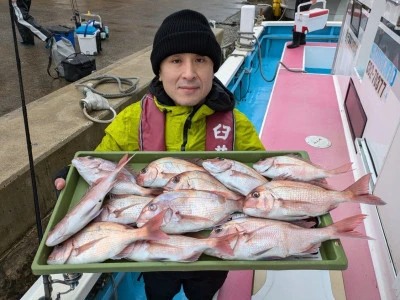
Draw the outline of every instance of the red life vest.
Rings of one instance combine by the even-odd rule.
[[[142,107],[139,130],[139,147],[140,151],[166,151],[165,134],[165,114],[155,105],[153,94],[146,94],[141,101],[141,109]],[[206,118],[206,151],[232,151],[234,148],[235,124],[233,111],[228,111],[224,112],[216,112]]]

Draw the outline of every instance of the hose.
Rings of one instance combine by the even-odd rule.
[[[80,104],[83,110],[84,115],[90,120],[94,122],[101,123],[108,123],[112,122],[115,118],[116,116],[116,112],[109,104],[107,100],[102,96],[98,94],[93,93],[89,88],[90,87],[85,87],[83,91],[83,94],[87,96],[85,97],[87,98],[81,99]],[[104,120],[96,119],[92,117],[87,113],[94,110],[106,110],[106,109],[110,110],[113,114],[112,118],[108,120]]]
[[[83,110],[84,115],[90,120],[94,122],[101,123],[109,123],[113,121],[116,116],[116,112],[109,104],[106,98],[120,98],[132,95],[135,93],[139,82],[139,77],[131,77],[123,78],[113,75],[101,75],[95,77],[89,78],[75,84],[77,86],[84,86],[83,94],[87,97],[85,99],[81,99],[80,104]],[[96,87],[105,83],[117,83],[120,93],[118,94],[113,94],[103,93],[96,90]],[[106,109],[111,111],[113,115],[111,119],[107,120],[102,120],[96,119],[90,116],[88,112],[95,110],[106,110]],[[123,88],[123,84],[130,86],[125,89]],[[90,82],[86,84],[86,82]]]
[[[254,34],[253,38],[254,37],[258,46],[258,51],[259,63],[260,73],[262,77],[266,82],[270,82],[274,81],[278,72],[279,66],[280,65],[281,65],[287,70],[291,72],[298,73],[307,73],[306,71],[302,70],[295,69],[291,69],[284,64],[284,63],[280,61],[277,63],[275,71],[272,79],[267,79],[264,74],[263,71],[262,66],[261,47],[261,45],[257,37]]]
[[[89,89],[94,93],[98,94],[106,98],[120,98],[132,95],[136,92],[137,86],[139,82],[139,77],[133,77],[121,78],[117,76],[113,75],[102,75],[86,79],[74,85],[78,86],[82,86]],[[118,83],[118,87],[121,94],[110,94],[102,93],[96,90],[96,87],[104,83],[114,83],[112,82]],[[122,84],[130,85],[127,89],[123,89]],[[83,84],[89,81],[97,81],[90,84]]]

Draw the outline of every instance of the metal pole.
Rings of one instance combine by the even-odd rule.
[[[28,117],[27,112],[24,93],[22,77],[21,66],[18,49],[17,42],[15,26],[14,24],[15,20],[14,10],[12,4],[12,0],[9,0],[9,5],[12,31],[13,35],[15,54],[16,59],[20,92],[21,97],[22,109],[24,120],[26,140],[29,162],[32,187],[34,202],[36,220],[36,224],[39,242],[39,244],[43,237],[43,232],[42,228],[40,210],[38,198],[36,180],[32,151],[32,146],[30,138]],[[43,275],[44,290],[45,294],[44,299],[51,299],[51,283],[48,275]]]

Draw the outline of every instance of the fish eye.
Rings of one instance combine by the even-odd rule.
[[[215,227],[215,232],[218,233],[222,232],[222,228],[221,227],[217,227],[216,229]]]
[[[179,183],[180,179],[180,177],[178,174],[177,176],[175,176],[172,178],[172,182],[175,183]]]
[[[146,167],[141,170],[140,171],[141,174],[143,174],[147,173],[147,167]]]
[[[56,245],[55,244],[54,249],[59,249],[63,247],[64,243],[61,243]]]
[[[157,205],[153,203],[149,205],[149,209],[152,211],[155,211],[157,209]]]
[[[259,198],[260,197],[260,193],[257,191],[255,191],[251,193],[251,196],[254,198]]]

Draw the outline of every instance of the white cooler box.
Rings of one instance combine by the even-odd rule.
[[[96,55],[100,53],[101,47],[99,47],[99,38],[100,30],[97,28],[93,26],[89,26],[85,25],[87,26],[81,26],[75,30],[77,35],[80,48],[80,52],[81,52],[87,55]]]
[[[328,18],[329,10],[325,8],[326,2],[327,1],[316,1],[319,2],[323,2],[324,8],[316,8],[305,11],[300,11],[300,7],[304,5],[311,4],[311,2],[303,3],[298,6],[298,10],[295,15],[294,24],[294,31],[298,32],[307,33],[325,28]]]

